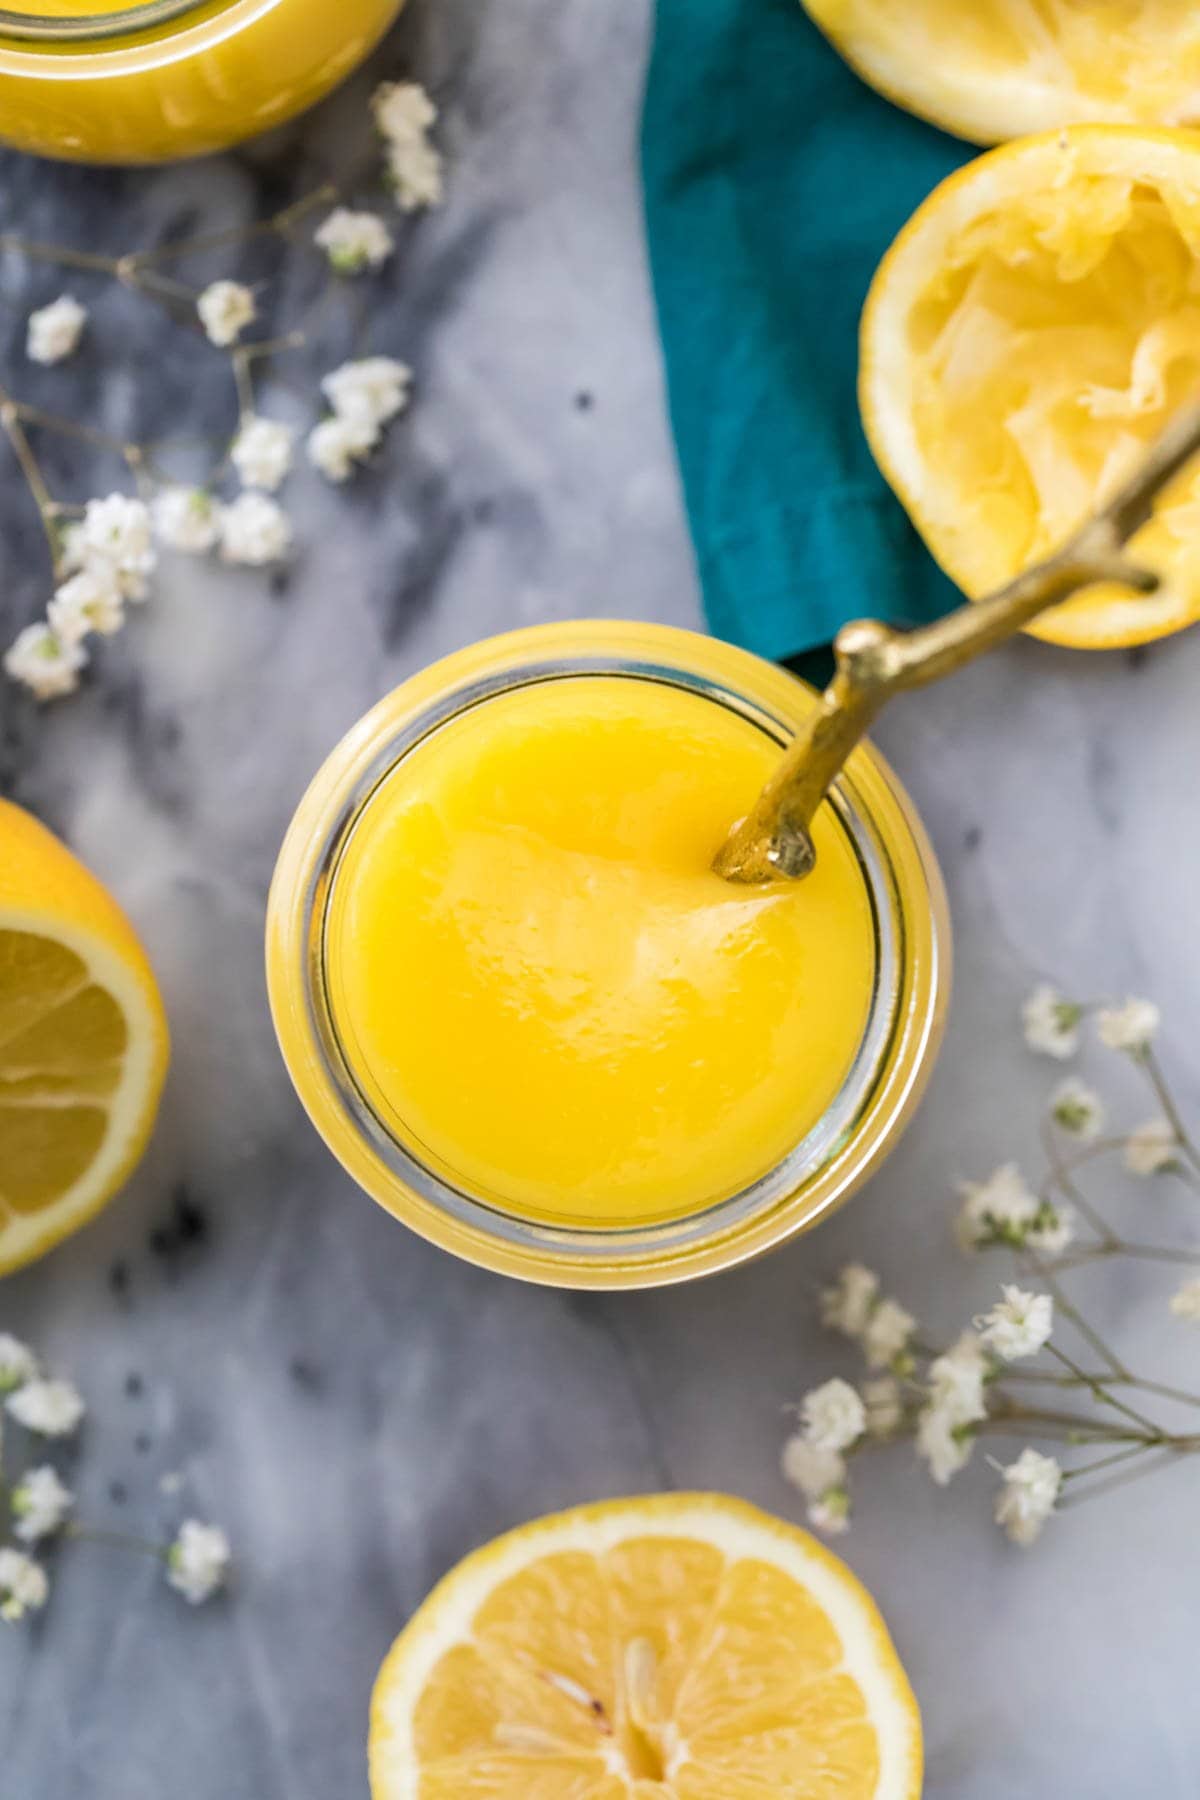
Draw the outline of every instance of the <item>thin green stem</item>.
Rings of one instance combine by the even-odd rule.
[[[1064,1484],[1069,1481],[1077,1480],[1148,1454],[1153,1447],[1142,1442],[1122,1449],[1089,1463],[1077,1466],[1063,1473]]]
[[[118,274],[118,259],[95,253],[80,251],[65,247],[27,240],[14,233],[0,233],[0,249],[15,251],[32,260],[47,262],[64,267],[114,275]]]
[[[1155,1441],[1161,1441],[1164,1435],[1155,1422],[1120,1399],[1101,1382],[1088,1381],[1084,1371],[1068,1356],[1051,1342],[1046,1347],[1048,1353],[1064,1364],[1072,1374],[1086,1383],[1098,1403],[1115,1408],[1150,1434]]]
[[[56,506],[47,486],[23,425],[21,410],[4,389],[0,388],[0,424],[11,445],[18,464],[38,509],[40,523],[48,545],[53,566],[58,569],[59,547],[55,528]]]
[[[160,1561],[168,1562],[170,1549],[126,1533],[104,1529],[87,1527],[72,1523],[65,1527],[62,1535],[74,1541],[91,1543],[105,1547],[133,1552],[151,1556]]]
[[[1162,1070],[1153,1050],[1149,1046],[1138,1060],[1144,1068],[1168,1122],[1177,1140],[1195,1171],[1200,1172],[1200,1153],[1187,1130]]]
[[[1092,1484],[1071,1494],[1062,1504],[1060,1510],[1070,1510],[1092,1499],[1153,1473],[1178,1459],[1180,1454],[1193,1454],[1192,1449],[1182,1452],[1174,1446],[1166,1445],[1156,1455],[1152,1455],[1137,1468],[1128,1470]]]

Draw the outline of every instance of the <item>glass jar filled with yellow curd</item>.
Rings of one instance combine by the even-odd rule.
[[[803,882],[739,888],[714,875],[711,860],[733,822],[746,813],[815,697],[779,668],[706,637],[659,626],[580,622],[516,632],[456,654],[406,683],[368,715],[331,755],[301,803],[282,849],[268,907],[267,970],[275,1026],[294,1084],[317,1127],[356,1181],[403,1222],[463,1257],[517,1276],[567,1286],[644,1286],[680,1280],[741,1261],[808,1227],[848,1196],[889,1151],[918,1100],[940,1039],[950,970],[945,894],[929,844],[909,802],[875,752],[859,749],[815,821],[816,871]]]
[[[320,99],[363,60],[401,10],[402,0],[123,0],[12,0],[0,6],[0,139],[25,151],[86,162],[147,163],[213,152],[280,123]]]

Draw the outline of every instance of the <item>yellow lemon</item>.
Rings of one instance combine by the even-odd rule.
[[[141,1156],[152,1128],[168,1059],[168,1032],[161,998],[149,963],[126,917],[105,889],[50,832],[18,807],[0,799],[0,1275],[32,1260],[90,1218],[116,1192]]]
[[[878,462],[939,563],[975,599],[1053,551],[1126,476],[1178,407],[1200,394],[1200,133],[1081,125],[1001,147],[948,178],[924,203],[885,256],[868,297],[862,324],[860,397],[865,428]],[[1132,558],[1159,573],[1163,586],[1149,598],[1112,583],[1093,587],[1042,618],[1033,633],[1051,642],[1093,648],[1149,641],[1200,617],[1200,473],[1192,468],[1164,492],[1152,519],[1132,541]]]
[[[971,141],[990,144],[1069,123],[1094,121],[1154,125],[1190,124],[1200,121],[1200,13],[1192,0],[802,0],[809,14],[863,78],[899,105]]]
[[[729,1498],[712,1495],[677,1495],[609,1502],[544,1519],[506,1536],[466,1559],[431,1595],[395,1644],[380,1672],[371,1709],[370,1761],[373,1800],[768,1800],[916,1800],[921,1788],[922,1743],[916,1702],[875,1605],[846,1567],[807,1534]]]

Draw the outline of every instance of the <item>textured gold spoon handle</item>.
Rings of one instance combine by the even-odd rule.
[[[1200,449],[1200,405],[1182,412],[1157,440],[1132,478],[1054,556],[1019,575],[1003,589],[919,629],[903,633],[875,620],[854,621],[841,629],[834,644],[835,676],[748,817],[736,825],[713,862],[716,873],[734,882],[757,884],[807,875],[815,861],[810,829],[813,816],[854,748],[893,695],[941,679],[1009,639],[1038,616],[1084,587],[1111,580],[1150,594],[1159,578],[1125,559],[1123,547],[1150,517],[1156,497]]]

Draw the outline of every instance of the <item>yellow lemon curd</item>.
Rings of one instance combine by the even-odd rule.
[[[349,1068],[379,1120],[432,1170],[518,1216],[597,1227],[684,1217],[745,1189],[780,1164],[826,1113],[850,1072],[868,1019],[875,975],[874,915],[853,846],[831,811],[816,820],[817,871],[803,884],[739,890],[713,875],[709,864],[730,823],[747,811],[781,752],[763,730],[720,703],[661,681],[581,674],[527,685],[481,702],[425,738],[386,773],[341,850],[326,914],[324,952],[330,1014]]]
[[[183,157],[216,150],[284,121],[321,98],[365,58],[400,11],[402,0],[18,0],[0,1],[0,139],[35,153],[81,161],[138,163]]]

